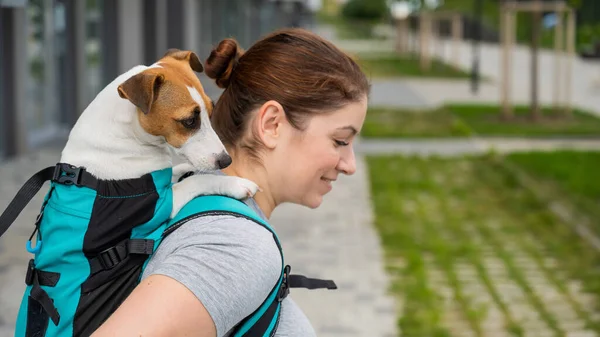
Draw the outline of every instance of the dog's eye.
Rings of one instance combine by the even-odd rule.
[[[185,119],[178,121],[186,128],[191,129],[195,129],[198,127],[200,114],[200,108],[196,107],[193,112],[193,117]]]
[[[185,119],[180,121],[182,125],[186,128],[190,129],[194,129],[196,126],[198,118],[194,117],[192,118]]]

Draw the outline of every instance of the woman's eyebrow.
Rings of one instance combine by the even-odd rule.
[[[350,125],[346,125],[348,126],[345,126],[337,128],[337,130],[350,130],[354,136],[355,135],[358,133],[358,132],[356,128]]]

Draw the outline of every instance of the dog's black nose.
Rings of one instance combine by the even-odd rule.
[[[217,156],[217,160],[216,161],[218,169],[223,169],[227,167],[232,163],[232,158],[225,152],[223,152]]]

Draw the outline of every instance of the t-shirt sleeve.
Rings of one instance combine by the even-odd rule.
[[[281,255],[271,232],[248,219],[231,216],[211,216],[192,220],[182,226],[164,239],[145,270],[143,277],[156,274],[164,275],[174,279],[188,288],[203,304],[211,316],[216,326],[218,336],[223,336],[242,320],[253,312],[262,304],[278,281],[281,271]]]

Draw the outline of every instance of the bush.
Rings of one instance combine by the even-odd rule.
[[[350,19],[371,20],[375,21],[383,18],[387,15],[388,9],[385,0],[349,0],[344,6],[342,10],[342,15],[346,18]]]
[[[599,42],[600,36],[600,24],[586,24],[581,26],[578,30],[577,35],[578,44],[583,47],[588,47],[597,42]]]

